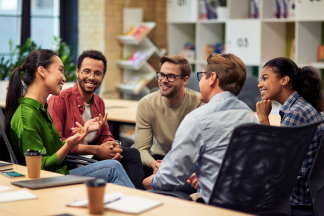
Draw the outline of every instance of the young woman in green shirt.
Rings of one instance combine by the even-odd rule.
[[[5,116],[5,129],[20,164],[25,164],[24,152],[28,149],[39,150],[43,153],[42,164],[42,169],[59,173],[89,176],[106,179],[107,182],[134,188],[134,186],[128,177],[121,164],[115,160],[105,160],[68,171],[65,161],[66,156],[77,144],[82,142],[88,132],[88,128],[84,128],[78,123],[78,132],[64,141],[61,141],[58,133],[53,124],[51,117],[47,111],[47,105],[46,100],[49,94],[59,95],[63,85],[66,80],[64,76],[64,66],[61,60],[56,53],[50,50],[40,49],[33,52],[27,56],[23,65],[17,68],[11,73],[6,101]],[[23,87],[22,81],[28,88],[26,95],[22,97]]]

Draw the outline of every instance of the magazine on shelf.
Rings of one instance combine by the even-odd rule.
[[[145,51],[134,51],[128,58],[127,60],[130,61],[132,61],[135,67],[137,67],[141,65],[146,59],[148,57],[148,53]]]
[[[127,78],[124,83],[125,84],[131,86],[132,86],[133,91],[137,94],[151,81],[147,78],[138,76],[134,76],[132,77],[127,77]]]
[[[324,45],[319,45],[318,50],[318,62],[324,62],[324,57],[323,59],[324,53]]]
[[[260,18],[260,0],[250,0],[250,18]]]
[[[124,35],[128,36],[132,36],[136,39],[134,40],[140,41],[149,33],[150,29],[147,25],[141,25],[137,27],[131,27],[129,31]]]

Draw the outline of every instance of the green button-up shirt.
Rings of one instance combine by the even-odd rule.
[[[35,150],[39,150],[43,153],[42,162],[42,169],[45,170],[52,171],[64,174],[69,174],[64,160],[61,165],[58,159],[56,152],[65,144],[65,141],[61,141],[58,133],[54,126],[50,115],[47,110],[47,103],[45,103],[45,110],[41,103],[31,98],[20,98],[18,102],[20,104],[13,116],[10,123],[10,133],[9,138],[16,154],[17,159],[20,164],[25,164],[25,159],[24,154],[28,149]]]

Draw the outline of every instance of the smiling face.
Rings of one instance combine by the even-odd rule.
[[[53,61],[51,65],[45,70],[46,79],[45,80],[47,88],[50,94],[57,95],[59,95],[61,90],[62,90],[63,83],[66,81],[64,74],[64,66],[61,60],[58,56],[53,56]]]
[[[278,79],[277,74],[273,72],[272,68],[268,67],[266,67],[262,70],[260,84],[259,82],[258,86],[260,89],[263,100],[269,99],[272,100],[280,101],[283,86],[282,83],[283,83],[282,80],[284,78]]]
[[[78,83],[83,93],[92,94],[94,93],[97,88],[101,85],[104,75],[104,65],[103,61],[94,59],[87,57],[83,59],[80,69],[76,69],[76,73],[78,78]]]
[[[176,77],[174,82],[170,82],[168,81],[166,76],[162,79],[164,80],[158,80],[159,87],[160,89],[161,95],[166,97],[169,98],[173,97],[179,93],[182,87],[184,87],[184,82],[182,78],[180,77]],[[166,75],[170,74],[181,75],[180,65],[174,64],[170,62],[166,62],[161,66],[161,70],[160,71]]]

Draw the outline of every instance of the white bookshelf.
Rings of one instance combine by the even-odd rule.
[[[178,0],[167,0],[168,42],[168,54],[177,54],[179,50],[184,49],[184,42],[194,42],[196,46],[196,59],[190,63],[195,64],[195,71],[201,71],[206,64],[204,50],[204,44],[225,43],[225,53],[232,53],[240,57],[247,66],[250,72],[252,67],[257,67],[259,74],[264,64],[272,58],[284,56],[288,57],[287,55],[291,42],[288,36],[294,33],[295,45],[294,59],[299,67],[310,65],[318,69],[324,69],[324,63],[317,63],[318,51],[318,47],[322,42],[323,38],[324,6],[324,1],[295,0],[295,16],[292,18],[273,18],[273,0],[261,0],[260,10],[260,18],[255,19],[250,17],[250,0],[227,0],[227,18],[220,20],[199,20],[199,0],[192,0],[180,1],[182,5],[177,4]],[[186,7],[189,11],[179,16],[179,11],[183,11]],[[248,43],[247,47],[244,43],[246,39]],[[194,7],[196,11],[192,11]],[[293,28],[293,30],[287,30]]]
[[[137,38],[133,36],[121,35],[117,37],[118,41],[123,45],[123,59],[116,62],[123,71],[123,77],[122,84],[119,85],[118,88],[122,93],[124,99],[131,99],[135,100],[139,99],[150,91],[146,86],[143,86],[143,83],[147,83],[155,77],[156,70],[146,61],[153,55],[162,56],[166,53],[166,49],[161,49],[157,48],[155,44],[148,38],[146,36],[155,26],[155,22],[143,22],[143,12],[141,8],[125,8],[123,12],[123,30],[124,34],[129,31],[130,27],[146,26],[148,30],[145,32],[145,37]],[[135,52],[140,52],[145,53],[145,57],[144,57],[139,61],[125,60],[128,56]]]

